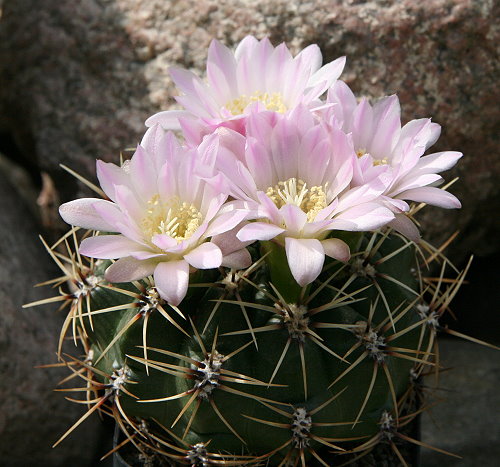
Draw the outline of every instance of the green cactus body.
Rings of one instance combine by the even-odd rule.
[[[419,280],[415,246],[398,236],[375,234],[365,237],[351,236],[351,248],[358,248],[348,265],[330,259],[318,280],[303,290],[293,280],[280,247],[273,244],[260,245],[265,258],[246,271],[221,270],[219,275],[199,273],[190,292],[178,310],[161,302],[150,279],[128,284],[107,284],[102,278],[107,262],[96,264],[93,274],[100,279],[90,293],[90,316],[84,313],[77,325],[91,352],[91,370],[97,383],[107,387],[107,402],[129,436],[147,423],[147,431],[136,437],[139,449],[155,453],[174,463],[201,465],[204,454],[228,465],[264,462],[274,465],[297,462],[339,464],[345,462],[344,452],[359,446],[381,433],[381,420],[386,413],[397,419],[404,406],[403,395],[408,393],[411,371],[429,365],[427,323],[416,311],[416,304],[422,302],[423,291]]]

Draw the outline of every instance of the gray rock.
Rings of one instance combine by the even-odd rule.
[[[436,447],[461,456],[462,461],[427,449],[422,449],[422,467],[433,467],[457,466],[464,467],[497,467],[500,456],[500,426],[498,422],[498,415],[500,407],[500,394],[498,390],[500,383],[500,364],[497,351],[461,340],[441,339],[440,344],[441,365],[451,370],[441,373],[439,381],[439,390],[434,395],[443,401],[422,416],[422,441]],[[426,382],[429,385],[434,385],[434,379],[429,377]]]
[[[37,237],[38,225],[33,221],[31,213],[7,178],[9,174],[0,171],[0,291],[0,464],[9,467],[25,467],[31,465],[56,466],[93,466],[102,429],[97,418],[89,420],[56,449],[51,449],[52,444],[83,414],[85,409],[65,400],[62,394],[53,392],[57,382],[68,374],[68,369],[41,369],[34,366],[55,362],[57,345],[62,315],[56,315],[53,305],[22,310],[23,304],[51,296],[55,293],[33,288],[35,283],[47,280],[57,274]]]

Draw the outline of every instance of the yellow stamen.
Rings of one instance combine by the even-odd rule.
[[[141,227],[147,239],[151,239],[158,234],[166,234],[180,242],[190,237],[200,225],[202,220],[202,215],[196,207],[192,203],[182,202],[178,197],[174,197],[166,201],[162,200],[159,194],[155,194],[148,202],[148,207],[146,216],[141,220]]]
[[[299,179],[295,178],[291,178],[285,181],[280,181],[274,187],[270,187],[266,190],[266,194],[274,203],[279,209],[286,204],[293,204],[301,208],[302,211],[306,213],[308,222],[312,222],[318,213],[327,206],[326,193],[325,194],[326,186],[314,186],[307,188],[306,183]]]
[[[373,165],[375,166],[382,165],[386,165],[388,164],[388,160],[385,158],[381,159],[373,159]],[[357,157],[360,158],[366,154],[367,153],[365,149],[359,149],[356,153]]]
[[[265,105],[266,109],[282,113],[286,112],[287,108],[283,101],[283,96],[279,93],[274,93],[270,94],[266,92],[255,91],[252,95],[248,96],[244,94],[237,98],[227,103],[225,107],[232,115],[238,115],[242,114],[248,105],[254,102],[260,102]]]

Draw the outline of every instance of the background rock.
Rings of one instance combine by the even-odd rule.
[[[499,144],[498,46],[500,42],[499,5],[492,0],[365,1],[235,0],[79,0],[20,0],[0,2],[0,145],[15,163],[23,166],[31,173],[36,192],[41,186],[40,170],[50,174],[63,198],[74,197],[76,184],[58,168],[61,162],[88,176],[93,175],[96,157],[115,162],[120,151],[136,145],[144,131],[143,121],[155,111],[174,107],[174,88],[166,70],[176,64],[203,73],[209,41],[216,37],[231,47],[249,33],[261,37],[268,35],[274,44],[285,40],[294,53],[311,43],[319,43],[326,62],[345,54],[348,60],[343,77],[359,95],[378,97],[397,92],[402,102],[404,120],[428,116],[443,126],[443,133],[434,150],[455,149],[465,153],[457,168],[445,175],[448,180],[461,176],[451,190],[460,197],[465,207],[457,212],[426,208],[423,226],[431,240],[439,243],[459,227],[462,232],[449,254],[461,263],[470,252],[482,255],[498,252],[500,191],[497,180],[500,173]],[[55,350],[59,324],[51,309],[19,311],[21,304],[47,295],[31,290],[31,284],[51,277],[47,258],[36,238],[36,196],[32,193],[25,198],[30,207],[24,207],[6,179],[13,181],[10,169],[0,168],[1,250],[0,263],[2,318],[0,325],[0,463],[24,465],[20,459],[36,460],[40,465],[80,465],[92,456],[97,427],[89,421],[54,452],[47,447],[79,416],[78,410],[50,391],[57,380],[55,373],[32,369],[34,364],[50,362]],[[471,309],[480,310],[471,299]]]
[[[297,0],[253,1],[180,0],[173,2],[161,0],[86,0],[76,3],[70,0],[45,0],[42,8],[37,0],[18,0],[4,3],[0,25],[0,130],[12,136],[25,163],[41,167],[55,175],[61,161],[86,174],[93,173],[95,157],[115,161],[120,150],[135,145],[144,129],[143,120],[157,110],[172,107],[174,89],[166,71],[170,65],[180,65],[202,73],[210,40],[215,37],[231,46],[249,33],[262,37],[267,34],[275,44],[285,40],[294,52],[312,42],[319,43],[326,61],[345,54],[349,59],[343,77],[359,94],[377,97],[396,92],[400,95],[405,120],[429,115],[445,128],[436,148],[462,150],[465,155],[457,168],[447,175],[448,180],[460,175],[460,180],[452,189],[463,201],[464,209],[452,212],[429,208],[424,216],[424,228],[434,241],[440,242],[459,227],[463,234],[450,251],[462,261],[469,250],[483,255],[498,250],[498,243],[489,240],[498,237],[500,229],[497,213],[500,196],[496,180],[500,171],[498,123],[499,117],[497,77],[499,73],[498,46],[500,39],[498,18],[499,4],[490,0],[370,1],[330,1],[301,2]],[[59,188],[64,189],[64,180],[59,180]]]
[[[54,313],[54,307],[47,306],[22,310],[22,304],[48,297],[47,290],[33,288],[34,284],[55,276],[56,272],[37,237],[38,226],[16,190],[3,173],[0,174],[0,260],[0,465],[8,467],[25,467],[30,465],[57,466],[94,466],[103,428],[97,419],[91,420],[76,431],[56,449],[51,449],[51,445],[84,413],[84,408],[66,401],[61,393],[53,392],[56,382],[69,374],[67,369],[41,369],[34,366],[55,362],[58,336],[61,325],[61,316]],[[13,176],[15,180],[19,182],[19,177]]]
[[[422,416],[422,441],[436,447],[461,456],[462,460],[444,455],[428,449],[423,449],[421,455],[422,467],[450,467],[459,465],[461,467],[497,467],[500,454],[498,412],[500,405],[500,394],[498,390],[498,384],[500,377],[500,364],[494,350],[456,339],[442,339],[440,343],[440,354],[442,366],[451,370],[441,373],[439,381],[439,390],[434,395],[442,401]],[[425,382],[431,387],[435,385],[434,377],[428,377]]]

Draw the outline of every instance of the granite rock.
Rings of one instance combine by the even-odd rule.
[[[442,339],[440,343],[440,363],[449,370],[441,373],[437,390],[434,395],[440,403],[422,415],[422,441],[436,447],[460,456],[460,460],[429,449],[423,449],[421,455],[422,467],[450,467],[459,465],[461,467],[497,467],[500,454],[498,412],[500,405],[500,395],[498,388],[500,381],[500,364],[496,355],[497,351],[466,341],[455,339]],[[426,383],[431,387],[435,386],[434,376],[426,378]]]
[[[57,343],[62,316],[55,313],[52,305],[22,310],[22,304],[45,298],[53,293],[41,288],[34,289],[32,285],[57,275],[35,232],[41,229],[33,220],[31,213],[7,178],[7,174],[0,171],[0,285],[0,465],[8,467],[25,467],[31,465],[41,465],[51,467],[94,465],[98,453],[102,428],[97,417],[88,421],[56,449],[51,449],[51,445],[84,413],[84,408],[66,401],[61,393],[52,392],[57,382],[68,374],[68,369],[42,369],[35,366],[56,362]]]
[[[377,97],[397,92],[402,100],[404,120],[429,116],[445,128],[436,150],[451,149],[464,151],[465,157],[446,179],[461,178],[451,189],[463,200],[463,210],[451,212],[430,208],[423,217],[423,227],[432,240],[439,243],[458,228],[463,232],[452,253],[461,261],[469,251],[485,254],[498,250],[498,244],[489,240],[498,237],[500,227],[497,214],[500,192],[496,180],[500,171],[498,121],[498,46],[500,42],[499,5],[492,0],[367,1],[355,0],[302,2],[298,0],[177,0],[82,0],[45,0],[42,8],[37,0],[17,0],[4,3],[0,25],[0,131],[12,134],[27,160],[54,174],[62,162],[91,175],[96,157],[115,161],[120,150],[135,145],[144,129],[144,119],[156,111],[173,107],[175,90],[167,72],[170,65],[179,65],[203,73],[208,43],[214,36],[231,46],[248,34],[270,37],[274,44],[285,40],[294,52],[312,42],[319,44],[327,61],[346,54],[348,61],[343,77],[359,94]]]

